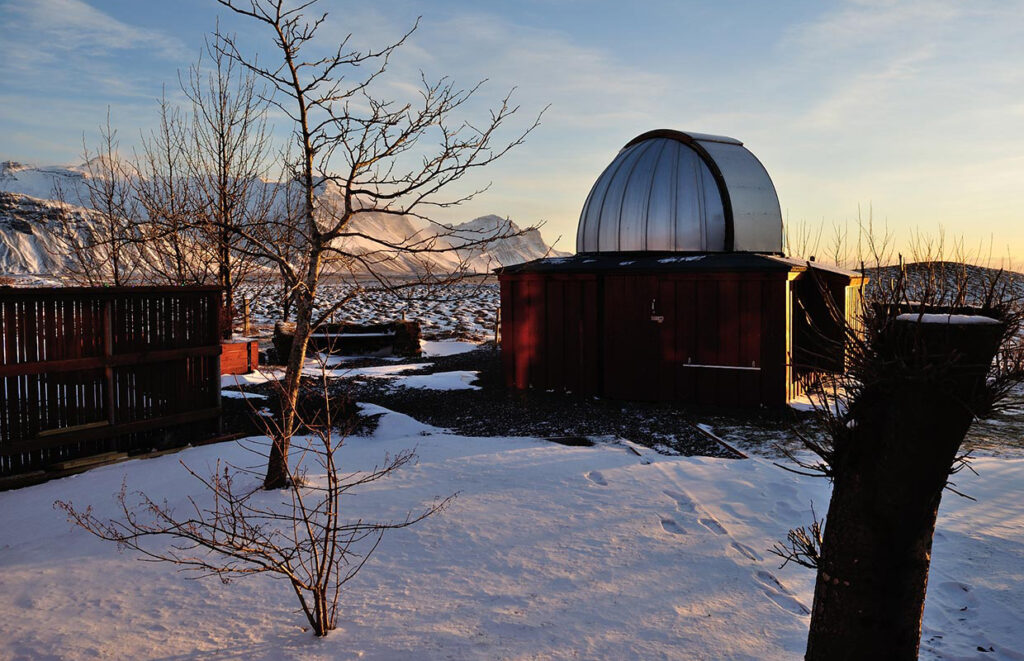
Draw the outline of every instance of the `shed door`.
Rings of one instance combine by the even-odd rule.
[[[755,406],[761,399],[761,384],[764,287],[771,284],[761,278],[610,276],[605,281],[604,338],[604,393],[609,397],[645,401],[675,401],[717,406]]]
[[[613,398],[643,401],[656,401],[662,398],[660,392],[660,348],[663,323],[658,323],[657,316],[665,317],[658,307],[659,289],[657,279],[650,276],[606,276],[604,286],[604,359],[603,382],[605,395]],[[652,301],[656,310],[652,316]]]

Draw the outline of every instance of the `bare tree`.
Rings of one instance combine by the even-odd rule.
[[[217,284],[224,288],[225,338],[231,338],[237,285],[254,271],[267,266],[246,244],[244,237],[246,229],[265,224],[274,209],[276,186],[268,181],[271,154],[270,137],[265,118],[267,105],[252,73],[238,66],[220,50],[208,44],[206,50],[210,65],[204,66],[202,57],[180,81],[182,90],[191,102],[191,117],[185,151],[189,183],[195,203],[192,210],[192,220],[212,254]]]
[[[83,141],[84,177],[70,190],[66,189],[56,180],[54,194],[63,209],[59,216],[59,241],[65,253],[72,257],[67,272],[70,279],[81,284],[122,286],[130,283],[141,265],[140,248],[143,238],[139,231],[138,210],[133,190],[133,173],[130,165],[122,159],[118,151],[117,131],[111,127],[109,109],[106,122],[100,129],[100,144],[94,152]],[[69,205],[82,206],[92,210],[85,223],[68,209]]]
[[[349,47],[347,38],[325,56],[306,57],[327,14],[307,15],[317,0],[290,5],[283,0],[218,0],[224,7],[263,26],[273,41],[278,57],[270,60],[242,53],[233,37],[218,32],[215,45],[223,54],[266,82],[273,92],[269,101],[292,121],[295,159],[290,163],[291,179],[299,197],[294,219],[296,259],[288,259],[261,233],[241,231],[253,251],[277,264],[294,298],[296,331],[284,378],[284,396],[289,402],[280,434],[274,440],[265,481],[266,488],[279,488],[288,484],[287,455],[294,422],[287,412],[294,409],[310,333],[317,323],[314,312],[317,290],[324,273],[333,268],[343,273],[357,264],[383,283],[382,266],[399,255],[423,255],[454,250],[433,234],[420,233],[397,240],[389,235],[358,230],[355,220],[361,216],[430,218],[427,210],[453,206],[472,198],[476,192],[439,197],[446,189],[472,171],[493,162],[521,142],[537,123],[498,144],[498,132],[517,110],[507,95],[480,126],[455,118],[480,87],[460,88],[447,78],[433,83],[422,78],[417,102],[400,103],[374,96],[374,84],[385,72],[390,57],[413,32],[382,48],[360,51]],[[332,187],[334,196],[320,194]]]
[[[869,204],[867,216],[863,214],[862,207],[858,205],[855,227],[856,241],[852,241],[849,222],[832,222],[830,233],[822,244],[824,225],[819,223],[816,228],[805,221],[784,224],[785,255],[793,258],[823,261],[844,268],[857,268],[866,265],[890,265],[896,260],[896,245],[893,234],[887,223],[877,224],[874,217],[873,206]],[[924,236],[918,233],[919,240]]]
[[[165,96],[160,99],[160,122],[157,130],[141,140],[141,154],[136,156],[134,191],[144,215],[142,228],[147,256],[144,278],[147,282],[163,282],[174,285],[207,284],[210,278],[210,266],[214,256],[205,237],[195,222],[195,207],[201,203],[189,177],[189,132],[179,110],[169,104]]]
[[[784,252],[786,256],[801,259],[810,259],[816,256],[820,243],[823,226],[818,226],[816,230],[805,219],[798,222],[792,222],[787,219],[784,225],[783,237],[784,241]]]
[[[252,470],[220,463],[206,476],[181,463],[201,487],[199,496],[189,497],[185,511],[179,512],[140,491],[130,494],[125,484],[116,496],[119,513],[116,518],[102,518],[93,513],[92,507],[78,508],[71,502],[57,500],[54,505],[66,513],[70,521],[94,535],[141,554],[145,559],[166,562],[203,577],[215,576],[226,582],[233,578],[265,573],[287,579],[314,634],[323,637],[335,628],[341,588],[361,570],[387,531],[408,527],[446,508],[455,496],[438,499],[394,521],[345,520],[347,496],[366,485],[386,478],[416,459],[411,449],[384,458],[382,463],[366,471],[341,472],[337,459],[345,438],[332,433],[339,421],[331,415],[340,408],[333,403],[324,378],[315,396],[321,399],[311,414],[301,406],[291,414],[308,434],[305,445],[295,447],[300,458],[288,468],[288,486],[284,500],[269,503],[260,486],[251,486],[258,477]],[[260,448],[249,446],[250,450],[266,457]],[[271,435],[273,424],[263,421]]]

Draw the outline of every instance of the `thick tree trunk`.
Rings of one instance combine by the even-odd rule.
[[[1001,324],[951,325],[897,321],[881,354],[895,366],[874,383],[868,384],[859,400],[851,403],[851,424],[847,437],[836,446],[833,493],[828,512],[820,558],[806,656],[809,661],[868,659],[917,659],[933,534],[941,496],[951,468],[973,417],[971,403],[977,399],[1000,338]]]

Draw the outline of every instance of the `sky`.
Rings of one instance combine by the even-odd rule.
[[[512,127],[526,127],[545,106],[541,124],[519,148],[466,183],[490,190],[462,207],[444,212],[444,220],[467,220],[490,212],[524,224],[542,223],[543,236],[572,251],[580,210],[593,182],[626,141],[652,128],[668,128],[737,137],[762,161],[776,185],[784,218],[793,231],[821,233],[824,245],[836,227],[856,232],[857,218],[871,214],[904,244],[914,233],[963,239],[969,250],[1024,262],[1024,0],[679,1],[521,0],[503,2],[380,0],[370,3],[321,0],[330,17],[321,30],[324,48],[350,33],[356,47],[378,46],[395,40],[421,16],[419,28],[396,55],[377,92],[398,97],[424,74],[429,80],[449,76],[461,87],[487,80],[465,112],[478,120],[511,89],[520,108]],[[108,108],[125,152],[156,124],[156,100],[165,88],[171,101],[180,100],[176,74],[194,62],[219,18],[222,29],[236,34],[244,49],[267,57],[273,52],[261,27],[233,16],[212,0],[0,0],[0,158],[43,165],[80,163],[83,139],[94,142]],[[282,138],[289,128],[281,116],[270,118]]]

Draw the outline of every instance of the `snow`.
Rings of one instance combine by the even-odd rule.
[[[836,393],[830,393],[826,399],[822,399],[819,395],[812,396],[806,393],[802,393],[788,401],[788,406],[796,411],[805,412],[811,412],[819,410],[823,410],[826,406],[831,409],[833,416],[840,417],[846,413],[847,409],[847,398],[844,389]]]
[[[392,331],[376,333],[375,332],[355,333],[313,333],[308,336],[311,338],[374,338],[395,337],[396,333]]]
[[[336,355],[330,354],[319,353],[307,357],[305,365],[307,369],[316,368],[318,371],[321,364],[328,368],[335,368],[346,363],[366,358],[366,355]],[[391,356],[373,356],[373,359],[390,362],[403,360],[401,357]]]
[[[465,249],[460,247],[460,254],[471,259],[469,265],[471,269],[479,273],[487,272],[496,267],[505,266],[531,261],[540,257],[554,257],[569,256],[567,252],[548,246],[537,229],[524,230],[511,221],[492,214],[480,217],[452,227],[453,233],[445,238],[449,244],[458,247],[473,243],[490,236],[506,236],[506,238],[478,247]]]
[[[255,575],[224,585],[216,580],[189,581],[166,566],[143,562],[70,526],[51,505],[58,497],[111,516],[121,482],[181,509],[201,494],[178,461],[203,471],[219,460],[258,467],[261,462],[235,443],[205,446],[166,456],[111,465],[68,478],[0,494],[0,574],[2,578],[0,658],[57,657],[307,659],[571,659],[793,659],[803,654],[814,573],[792,565],[782,569],[766,549],[792,526],[809,523],[811,502],[820,513],[828,503],[828,482],[789,473],[762,459],[733,460],[660,456],[645,448],[639,457],[621,444],[570,447],[528,438],[473,438],[453,435],[374,405],[363,411],[382,415],[373,436],[349,438],[340,456],[345,471],[370,468],[388,454],[416,446],[420,460],[384,482],[373,483],[345,501],[348,517],[395,518],[440,496],[460,492],[451,509],[412,528],[391,532],[342,596],[338,630],[323,640],[299,629],[304,623],[286,583]],[[974,464],[980,476],[958,474],[957,487],[978,499],[976,503],[947,493],[940,509],[924,624],[922,659],[979,658],[978,647],[994,650],[990,658],[1024,659],[1024,617],[1018,604],[1024,585],[1024,500],[1021,496],[1024,458],[978,457]]]
[[[693,255],[689,256],[683,256],[662,258],[657,260],[660,263],[674,263],[685,262],[698,261],[703,259],[705,255]]]
[[[420,345],[423,357],[439,357],[452,355],[469,352],[479,348],[479,344],[474,342],[445,340],[437,341],[421,340]]]
[[[0,191],[25,195],[42,200],[55,199],[55,187],[59,185],[66,195],[70,197],[69,202],[79,202],[78,196],[80,185],[84,178],[83,167],[58,166],[38,167],[6,161],[0,164]]]
[[[226,390],[222,389],[221,396],[225,398],[236,399],[268,399],[267,396],[256,393],[251,393],[234,390]]]
[[[418,363],[375,366],[374,367],[325,369],[327,377],[390,379],[391,386],[440,390],[480,389],[470,383],[475,380],[478,372],[474,371],[460,371],[444,372],[422,375],[410,374],[431,367],[433,363]],[[318,363],[308,362],[302,373],[312,376],[320,376],[323,372]]]
[[[335,247],[356,254],[373,252],[376,273],[400,274],[469,272],[487,274],[497,267],[515,264],[549,256],[569,255],[546,244],[538,229],[523,229],[512,221],[492,214],[451,226],[428,222],[417,217],[365,211],[353,219],[348,236],[337,240]],[[57,209],[55,183],[59,185],[76,212],[83,212],[90,203],[84,181],[88,174],[87,166],[38,167],[6,161],[0,163],[0,192],[14,195],[20,205],[36,213],[26,232],[6,221],[4,214],[0,214],[0,264],[7,272],[21,274],[58,274],[66,265],[59,250],[54,252]],[[343,203],[344,195],[336,184],[329,183],[318,191],[320,202],[326,209]],[[381,245],[402,245],[408,243],[431,246],[432,251],[416,253],[382,250]],[[266,188],[273,189],[281,185],[273,182],[262,182]]]
[[[319,290],[317,313],[323,312],[337,301],[350,298],[343,306],[344,321],[361,324],[386,323],[403,317],[421,322],[422,339],[435,340],[456,337],[477,342],[493,339],[497,311],[500,305],[500,289],[496,282],[481,283],[468,281],[439,287],[417,286],[399,292],[374,290],[371,283],[349,282],[345,283],[325,282]],[[242,286],[238,295],[249,297],[253,323],[264,326],[271,326],[280,318],[281,310],[274,288]],[[355,291],[361,285],[370,288]]]
[[[443,372],[425,375],[415,375],[396,378],[393,382],[395,386],[436,390],[463,390],[468,389],[479,390],[479,387],[470,384],[477,379],[478,371],[453,371],[451,372]]]
[[[971,325],[992,325],[1001,323],[998,320],[981,315],[937,314],[930,313],[926,314],[908,313],[897,315],[897,321],[906,321],[930,324]]]
[[[264,368],[260,368],[249,374],[231,375],[223,375],[221,378],[221,389],[226,388],[243,385],[256,385],[269,382],[270,381],[283,379],[285,375],[284,368],[276,367],[268,367]]]
[[[390,378],[406,372],[421,370],[430,367],[432,363],[401,364],[356,368],[333,368],[326,367],[322,369],[319,363],[307,360],[306,365],[303,369],[303,375],[320,377],[325,373],[327,377],[337,377],[352,378],[357,377],[380,378]]]

